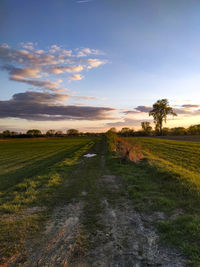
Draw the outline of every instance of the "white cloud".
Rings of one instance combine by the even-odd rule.
[[[66,66],[68,67],[62,66],[57,66],[49,68],[49,71],[54,74],[62,74],[64,72],[72,73],[75,72],[81,72],[83,70],[83,66],[79,65],[77,66]]]
[[[104,64],[107,62],[105,60],[93,59],[88,59],[87,61],[88,65],[88,69],[95,68],[99,67],[99,66]]]
[[[59,82],[51,81],[51,74],[56,75],[60,75],[66,73],[72,73],[72,75],[67,77],[70,80],[81,80],[85,77],[78,73],[89,69],[96,68],[106,63],[106,60],[98,59],[87,58],[88,55],[97,55],[101,53],[99,50],[89,48],[85,48],[75,49],[74,56],[72,50],[63,49],[63,48],[57,45],[52,45],[49,50],[38,49],[37,44],[36,44],[30,42],[26,43],[21,44],[22,49],[14,49],[6,44],[0,45],[0,58],[2,61],[1,69],[8,71],[10,75],[10,80],[14,81],[23,82],[28,84],[42,89],[55,90],[63,90],[59,87],[56,88]],[[78,59],[76,55],[78,50],[80,56],[84,54],[84,58],[79,57]],[[41,80],[43,79],[48,76],[50,80]]]
[[[60,51],[61,49],[62,48],[57,45],[52,45],[50,48],[49,52],[51,53],[55,53]]]
[[[27,43],[22,43],[20,44],[21,46],[22,47],[29,50],[34,50],[35,44],[36,43],[30,42],[25,42]]]
[[[74,74],[68,77],[70,80],[81,80],[85,77],[79,74]]]

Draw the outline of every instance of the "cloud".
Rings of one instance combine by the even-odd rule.
[[[54,74],[60,74],[64,72],[72,73],[75,72],[81,72],[83,70],[83,66],[79,65],[77,66],[70,66],[64,67],[66,66],[59,66],[51,67],[47,70],[51,73]]]
[[[12,100],[15,102],[28,103],[36,103],[36,104],[40,103],[45,103],[50,104],[64,101],[70,97],[70,95],[66,94],[51,93],[45,92],[41,92],[27,91],[29,92],[15,94],[13,95]]]
[[[104,64],[107,62],[105,60],[93,59],[88,59],[87,61],[88,65],[88,69],[95,68],[99,67],[99,66]]]
[[[34,50],[35,44],[36,43],[30,42],[23,43],[22,41],[21,46],[22,47],[29,50]]]
[[[60,51],[61,49],[62,48],[57,45],[52,45],[50,48],[49,52],[51,53],[55,53]]]
[[[105,54],[101,51],[97,49],[85,48],[81,48],[83,49],[80,49],[77,55],[79,57],[84,57],[88,55],[103,55]]]
[[[137,126],[139,122],[140,124],[142,120],[135,119],[125,118],[124,117],[123,121],[120,121],[108,123],[106,125],[110,127],[115,127],[130,126],[128,127],[133,126]],[[147,121],[151,121],[149,120],[144,120]]]
[[[23,82],[33,86],[40,87],[41,85],[41,89],[54,90],[59,90],[62,88],[56,88],[56,84],[58,84],[58,82],[47,80],[37,80],[47,76],[54,75],[58,75],[66,73],[76,73],[76,74],[66,77],[70,80],[81,80],[84,76],[77,73],[84,71],[90,69],[99,67],[101,65],[106,63],[108,61],[104,60],[95,58],[91,59],[86,57],[89,55],[99,55],[103,53],[96,49],[86,48],[82,48],[78,49],[79,53],[82,53],[86,58],[78,58],[74,55],[72,50],[67,50],[57,45],[53,45],[47,50],[42,50],[37,48],[37,44],[29,42],[27,43],[21,43],[21,47],[24,49],[14,49],[6,44],[0,45],[0,58],[2,61],[1,69],[8,71],[10,80],[19,82]],[[78,50],[75,48],[75,52]]]
[[[43,70],[39,67],[30,67],[22,69],[23,68],[17,68],[13,66],[9,65],[6,65],[2,67],[3,70],[7,70],[9,73],[12,80],[12,77],[18,77],[18,80],[22,79],[26,77],[35,78],[39,78],[42,76],[39,73]]]
[[[138,106],[132,110],[128,110],[122,111],[123,113],[127,115],[132,114],[147,113],[151,110],[152,110],[152,107],[148,106]]]
[[[152,107],[150,106],[138,106],[134,109],[141,112],[147,113],[152,110]]]
[[[76,1],[76,3],[81,4],[82,3],[86,3],[94,1],[92,0],[78,0],[80,1]]]
[[[126,115],[133,114],[137,114],[141,112],[137,110],[123,110],[122,113],[124,113]]]
[[[25,66],[39,66],[52,65],[59,64],[60,62],[59,58],[54,55],[49,54],[45,53],[39,54],[34,51],[28,51],[24,49],[18,49],[20,50],[13,49],[10,47],[8,46],[7,48],[4,44],[3,47],[1,44],[0,49],[0,58],[5,62],[10,64],[11,62],[15,64],[15,63],[24,65]]]
[[[81,80],[85,77],[79,74],[74,74],[68,77],[68,78],[72,80]]]
[[[30,92],[26,92],[13,95],[12,99],[7,101],[0,101],[0,118],[18,118],[39,121],[48,121],[71,120],[102,120],[110,118],[110,113],[114,110],[113,108],[105,107],[84,106],[66,105],[61,104],[58,102],[62,101],[68,97],[68,95],[52,94],[48,93]]]
[[[173,108],[173,111],[178,114],[186,114],[191,115],[191,112],[189,110],[181,108]]]
[[[71,95],[72,98],[75,98],[79,100],[99,100],[99,98],[90,96],[83,96]]]
[[[191,109],[200,107],[200,105],[192,104],[184,104],[180,107],[183,107],[185,109]]]
[[[67,89],[65,88],[61,88],[59,87],[62,80],[60,79],[56,81],[53,82],[47,79],[42,81],[38,80],[33,80],[25,79],[21,77],[16,75],[12,75],[10,79],[16,81],[21,82],[37,87],[41,89],[44,89],[52,91],[63,91]]]

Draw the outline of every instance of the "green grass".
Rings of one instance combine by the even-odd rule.
[[[200,188],[200,142],[182,141],[170,140],[155,138],[143,137],[141,138],[129,138],[133,142],[138,141],[141,143],[143,151],[149,159],[155,162],[157,166],[160,165],[162,169],[166,168],[165,169],[170,172],[178,174],[182,178],[186,178],[191,185],[194,185]]]
[[[198,177],[200,154],[199,155],[200,143],[173,141],[149,138],[130,138],[131,142],[141,142],[146,158],[137,163],[129,162],[121,160],[111,153],[107,160],[109,169],[117,175],[122,177],[122,181],[124,185],[124,194],[132,199],[134,208],[140,212],[151,214],[156,211],[160,211],[165,213],[167,217],[166,221],[154,223],[161,235],[161,242],[173,246],[178,247],[185,255],[188,259],[188,265],[200,266],[200,214],[200,205],[199,182]],[[194,151],[195,157],[192,156]],[[194,180],[194,175],[197,180]]]
[[[104,226],[100,223],[99,216],[103,211],[102,198],[106,197],[109,201],[114,203],[119,199],[121,194],[132,199],[133,207],[140,212],[151,214],[155,211],[161,211],[166,214],[167,220],[154,223],[162,237],[161,241],[165,243],[179,248],[189,258],[189,264],[200,266],[200,237],[200,218],[199,214],[200,198],[198,189],[199,155],[199,143],[155,139],[151,138],[132,138],[131,142],[140,139],[146,158],[137,164],[120,159],[109,152],[104,139],[76,138],[48,138],[46,139],[36,139],[8,140],[0,142],[1,155],[0,162],[0,256],[2,262],[19,252],[23,254],[25,243],[33,234],[40,232],[52,210],[56,206],[74,202],[80,202],[84,203],[81,221],[82,225],[77,238],[74,254],[74,260],[85,253],[88,248],[95,247],[97,244],[91,242],[97,234],[98,230],[102,230]],[[107,173],[122,177],[122,189],[117,193],[101,185],[100,178]],[[88,159],[81,158],[82,154],[89,152],[98,153],[96,157]],[[38,211],[30,213],[31,208],[37,207]],[[102,160],[105,154],[105,162]],[[193,150],[195,155],[193,158]]]
[[[79,158],[91,148],[97,139],[81,138],[58,138],[56,139],[33,139],[11,140],[4,142],[0,142],[0,148],[5,157],[1,157],[0,163],[2,174],[0,177],[0,216],[0,261],[3,262],[8,258],[20,252],[23,252],[25,240],[40,229],[54,206],[67,200],[71,201],[73,191],[69,190],[63,192],[63,188],[62,184],[68,179],[70,180],[70,175],[77,167]],[[34,212],[33,214],[28,212],[34,207],[37,207],[38,211]],[[10,165],[11,171],[8,170]]]

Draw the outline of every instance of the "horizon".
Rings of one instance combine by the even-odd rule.
[[[65,131],[71,128],[75,128],[82,132],[102,132],[114,127],[118,129],[125,127],[133,128],[139,130],[142,121],[149,121],[154,126],[152,117],[147,114],[157,100],[165,98],[169,100],[169,104],[178,115],[176,118],[169,118],[165,127],[186,127],[200,123],[200,78],[199,74],[200,62],[199,44],[200,40],[200,1],[176,0],[172,2],[153,0],[149,3],[145,0],[124,1],[116,0],[102,0],[80,1],[76,0],[44,1],[7,1],[3,0],[1,4],[2,14],[1,22],[0,69],[1,84],[0,113],[0,131],[7,130],[25,132],[29,129],[39,129],[43,132],[52,129]]]

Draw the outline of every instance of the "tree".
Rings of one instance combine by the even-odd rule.
[[[109,129],[108,132],[112,132],[117,133],[117,131],[115,127],[113,127]]]
[[[155,125],[155,130],[159,132],[157,133],[160,135],[162,135],[163,122],[167,123],[166,122],[167,118],[168,115],[177,116],[177,114],[173,111],[172,107],[170,107],[167,99],[160,99],[162,100],[158,100],[157,102],[153,104],[153,109],[149,112],[149,116],[153,116]]]
[[[191,135],[200,135],[200,124],[196,124],[198,125],[191,125],[188,129],[188,134]]]
[[[36,129],[30,129],[32,130],[28,130],[26,134],[30,136],[41,136],[42,134],[40,130]]]
[[[58,131],[54,134],[57,136],[63,136],[63,132],[62,131]]]
[[[150,122],[141,122],[141,126],[145,135],[150,135],[152,131],[152,127],[150,126]]]
[[[56,131],[52,129],[51,129],[47,131],[46,134],[48,136],[52,136],[56,134]]]
[[[131,129],[127,127],[123,127],[120,132],[120,135],[126,137],[135,135],[134,134],[134,129]]]
[[[186,130],[184,127],[175,127],[170,129],[170,134],[173,135],[185,135],[187,131]]]
[[[162,135],[166,136],[170,134],[170,129],[166,127],[165,126],[162,130]]]
[[[71,129],[67,130],[67,135],[72,136],[78,136],[79,135],[79,131],[76,129]]]

